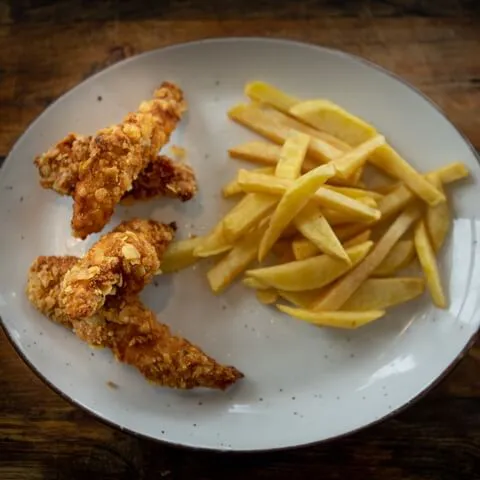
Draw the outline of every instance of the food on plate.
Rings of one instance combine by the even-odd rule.
[[[411,240],[400,240],[391,250],[379,266],[374,271],[372,275],[376,277],[388,277],[408,266],[415,257],[415,251],[414,242]]]
[[[146,200],[159,196],[178,198],[183,201],[189,200],[196,194],[197,185],[194,173],[191,167],[183,163],[174,161],[165,155],[156,155],[132,184],[132,189],[122,197],[122,202],[133,200]],[[87,159],[91,138],[71,133],[50,150],[35,159],[35,163],[38,168],[42,188],[51,189],[62,195],[72,196],[79,179],[79,173],[80,165]]]
[[[425,217],[425,223],[431,242],[434,251],[438,253],[443,245],[451,225],[451,214],[449,206],[447,202],[443,202],[436,205],[427,207]],[[433,174],[431,175],[427,175],[427,179],[441,192],[445,194],[442,182],[438,174]]]
[[[35,260],[30,268],[27,285],[27,295],[31,303],[43,314],[52,320],[70,329],[81,339],[93,347],[110,348],[117,359],[138,369],[147,380],[158,385],[182,389],[201,387],[225,389],[244,376],[234,367],[220,365],[196,346],[181,337],[173,335],[167,326],[157,321],[154,313],[144,306],[137,296],[127,296],[121,302],[117,299],[104,305],[91,317],[76,319],[69,316],[65,310],[60,299],[64,277],[80,261],[77,257],[40,257]]]
[[[172,242],[167,248],[163,256],[161,263],[161,273],[171,273],[185,268],[196,263],[199,257],[195,256],[194,253],[195,248],[203,241],[203,237],[193,237],[193,238]]]
[[[91,317],[102,307],[109,296],[122,297],[139,293],[153,278],[160,270],[161,260],[166,249],[173,239],[176,226],[174,224],[168,225],[149,220],[134,219],[122,223],[111,232],[104,235],[92,247],[83,258],[76,263],[65,275],[62,282],[59,300],[63,308],[71,318]]]
[[[443,289],[434,251],[425,226],[425,222],[422,220],[416,226],[414,234],[414,241],[417,255],[426,278],[427,286],[435,305],[440,308],[446,308],[447,304],[446,298]]]
[[[153,99],[143,102],[136,112],[128,114],[120,124],[102,129],[88,141],[88,148],[72,148],[76,155],[84,155],[78,169],[78,180],[72,193],[74,201],[74,208],[72,220],[72,229],[74,236],[82,239],[93,233],[101,231],[111,217],[115,207],[126,193],[130,191],[133,183],[167,142],[186,108],[182,91],[173,83],[165,82],[154,92]],[[63,149],[62,165],[68,160],[67,149]],[[36,161],[40,168],[43,161],[41,157]],[[48,155],[55,154],[55,148]]]

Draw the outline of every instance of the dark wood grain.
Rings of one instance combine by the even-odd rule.
[[[480,150],[480,21],[478,0],[422,1],[406,0],[374,1],[247,1],[233,0],[198,2],[188,0],[150,1],[102,0],[95,2],[80,1],[12,0],[0,3],[0,161],[29,123],[60,95],[90,75],[128,56],[174,43],[215,36],[256,35],[292,38],[342,49],[368,58],[406,78],[440,105],[454,124],[463,130],[475,146]],[[396,417],[352,436],[323,445],[270,454],[229,455],[186,451],[137,438],[104,425],[58,396],[40,381],[19,358],[2,333],[0,337],[0,480],[69,479],[97,478],[121,480],[158,478],[227,479],[297,478],[307,476],[323,479],[387,480],[468,480],[480,478],[480,344],[476,345],[446,379],[423,399]]]

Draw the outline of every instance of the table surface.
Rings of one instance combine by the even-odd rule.
[[[469,138],[476,148],[480,149],[480,5],[479,0],[418,1],[414,0],[350,1],[211,0],[206,2],[187,0],[152,1],[103,0],[88,2],[80,0],[0,0],[0,161],[4,158],[28,124],[59,96],[92,74],[128,56],[170,44],[208,37],[231,36],[257,36],[284,37],[328,46],[361,55],[404,77],[439,104],[450,118]],[[425,397],[396,417],[349,437],[326,444],[278,453],[231,455],[188,451],[137,438],[106,426],[54,393],[27,368],[1,332],[0,337],[0,476],[2,480],[25,479],[82,479],[86,477],[108,479],[182,478],[279,479],[315,474],[324,480],[351,478],[358,480],[480,479],[480,344],[475,345],[449,376]]]

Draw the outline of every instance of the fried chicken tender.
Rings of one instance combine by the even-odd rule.
[[[122,197],[122,203],[131,203],[138,200],[147,200],[160,196],[165,196],[179,199],[183,201],[191,200],[197,191],[197,185],[195,175],[191,167],[175,161],[164,155],[156,155],[132,184],[132,189]],[[88,159],[91,138],[70,133],[56,145],[45,153],[37,157],[34,162],[38,169],[40,176],[40,183],[43,188],[51,189],[62,195],[72,196],[79,179],[79,165]]]
[[[182,91],[173,83],[165,82],[154,93],[153,99],[142,103],[136,112],[128,114],[120,124],[108,127],[101,130],[87,142],[84,137],[68,136],[46,154],[36,159],[36,163],[40,170],[43,185],[51,185],[58,191],[72,195],[74,200],[74,208],[72,220],[72,230],[75,237],[85,239],[89,234],[101,231],[112,216],[115,206],[127,192],[131,190],[133,183],[167,142],[186,108]],[[68,160],[71,155],[76,166],[71,167]],[[56,171],[61,172],[58,179],[52,178]],[[77,174],[77,181],[72,192],[73,180]],[[79,162],[79,158],[86,159]]]
[[[30,301],[42,314],[74,331],[77,336],[92,346],[110,348],[118,360],[135,367],[150,381],[156,384],[173,388],[188,389],[199,387],[226,389],[244,375],[233,367],[221,365],[185,339],[172,335],[168,327],[156,321],[154,313],[146,308],[136,296],[128,297],[120,303],[102,307],[93,317],[85,319],[71,319],[65,311],[60,300],[61,285],[65,275],[79,260],[75,257],[40,257],[31,265],[27,285],[27,295]]]
[[[173,240],[175,229],[175,224],[167,225],[150,220],[135,219],[123,222],[113,231],[102,236],[79,262],[70,269],[63,279],[60,300],[62,307],[71,318],[81,318],[93,316],[104,304],[107,297],[116,295],[120,298],[139,293],[160,271],[161,258],[169,243]]]

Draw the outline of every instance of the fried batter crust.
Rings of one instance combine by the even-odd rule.
[[[190,200],[197,193],[197,185],[195,175],[191,167],[185,164],[174,161],[166,155],[156,155],[133,182],[132,189],[123,196],[121,202],[130,204],[135,201],[148,200],[160,196],[165,196],[186,201]],[[34,162],[38,169],[40,176],[40,183],[43,188],[51,189],[62,195],[72,196],[79,178],[79,164],[88,159],[89,149],[91,138],[71,133],[45,153],[37,157]]]
[[[92,346],[110,348],[118,360],[135,367],[150,381],[156,384],[173,388],[188,389],[199,387],[226,389],[244,375],[233,367],[221,365],[185,339],[172,335],[168,327],[156,321],[154,313],[145,307],[135,295],[101,308],[93,317],[86,319],[72,319],[65,311],[60,300],[61,285],[65,275],[80,260],[75,257],[38,257],[31,266],[27,284],[27,295],[30,301],[40,312],[54,321],[72,329],[78,337]]]
[[[107,297],[116,295],[120,298],[139,293],[153,278],[160,270],[161,257],[174,236],[175,226],[162,224],[151,220],[133,219],[122,223],[113,231],[102,236],[79,262],[70,269],[63,279],[60,300],[65,312],[72,318],[92,317],[104,304]]]
[[[71,193],[72,176],[67,174],[67,170],[61,170],[65,173],[55,184],[59,191],[70,192],[74,199],[74,208],[72,220],[73,235],[79,238],[86,238],[89,234],[101,231],[112,216],[115,206],[127,192],[131,190],[133,182],[168,141],[171,133],[176,126],[186,108],[182,91],[173,83],[165,82],[155,91],[153,99],[142,103],[136,112],[128,114],[120,124],[102,129],[89,141],[87,154],[85,155],[85,141],[76,142],[73,137],[68,137],[46,154],[35,161],[46,178],[50,178],[49,166],[53,164],[54,159],[58,154],[60,166],[64,167],[67,162],[69,151],[79,156],[86,156],[86,159],[78,163],[78,179]],[[69,172],[75,172],[74,166]]]

